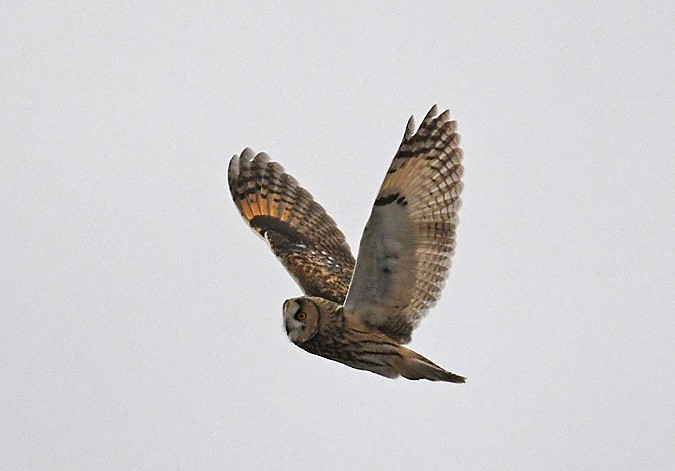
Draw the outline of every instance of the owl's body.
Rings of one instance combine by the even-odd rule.
[[[448,111],[438,116],[434,105],[415,134],[412,116],[408,123],[403,141],[387,173],[362,236],[358,258],[355,262],[344,236],[327,213],[297,181],[263,153],[256,155],[249,149],[232,159],[229,168],[229,182],[232,196],[241,214],[252,228],[267,241],[276,255],[307,295],[284,302],[284,320],[287,333],[291,341],[308,352],[384,376],[437,381],[464,382],[464,378],[447,371],[420,355],[404,347],[421,318],[438,299],[446,278],[455,245],[455,234],[461,192],[462,156],[455,121],[448,121]]]
[[[400,375],[409,379],[427,379],[452,382],[464,382],[464,378],[447,371],[415,352],[408,349],[383,333],[369,328],[353,316],[345,312],[343,306],[322,298],[306,296],[288,300],[284,304],[284,319],[287,332],[291,341],[307,352],[345,364],[354,368],[373,372],[389,378],[394,378]],[[304,313],[307,317],[302,323],[296,317],[298,313]]]

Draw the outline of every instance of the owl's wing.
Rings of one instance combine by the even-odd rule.
[[[229,163],[228,180],[233,200],[245,220],[256,233],[267,241],[277,257],[307,295],[319,296],[341,304],[345,299],[354,268],[354,258],[342,232],[338,229],[335,222],[304,188],[277,163],[271,161],[265,153],[255,154],[247,147],[240,156],[235,155]]]
[[[435,105],[426,116],[416,133],[413,116],[409,121],[401,144],[386,175],[363,233],[354,275],[343,309],[371,327],[377,329],[402,343],[408,342],[413,329],[439,297],[447,276],[455,246],[455,240],[463,172],[462,157],[455,121],[449,121],[449,110],[436,117],[437,109]]]

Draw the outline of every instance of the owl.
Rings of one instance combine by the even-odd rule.
[[[403,138],[378,193],[360,242],[358,257],[355,261],[342,232],[320,204],[279,164],[270,160],[266,153],[254,153],[249,147],[231,159],[228,171],[229,188],[235,204],[246,222],[269,246],[306,295],[284,301],[283,320],[289,340],[306,351],[360,369],[391,378],[402,376],[409,379],[463,383],[465,378],[444,369],[423,356],[403,346],[411,340],[411,334],[423,317],[439,298],[447,277],[455,247],[463,169],[456,122],[449,120],[449,110],[439,114],[434,105],[415,132],[414,116],[409,119]]]

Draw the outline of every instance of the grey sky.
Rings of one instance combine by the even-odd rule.
[[[239,7],[115,4],[5,2],[0,8],[4,26],[0,33],[0,222],[0,469],[15,469],[665,469],[675,469],[674,357],[675,169],[673,133],[674,3],[596,2],[591,6],[531,2],[349,3],[328,8],[299,3]],[[341,226],[355,252],[375,195],[412,112],[419,120],[434,102],[457,118],[465,152],[465,191],[455,260],[444,296],[415,333],[411,348],[469,379],[465,385],[389,380],[307,354],[289,342],[282,328],[281,303],[300,291],[267,249],[242,222],[227,192],[226,171],[230,156],[247,146],[268,152],[314,194]]]

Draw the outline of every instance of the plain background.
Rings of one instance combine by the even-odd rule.
[[[183,3],[3,2],[0,59],[0,415],[0,469],[431,469],[663,470],[675,468],[674,307],[675,166],[673,132],[674,2],[604,2],[574,7],[567,2],[358,2],[329,7],[312,3],[259,3],[244,7]],[[266,151],[312,192],[338,222],[355,251],[372,202],[412,112],[420,119],[435,102],[458,120],[465,156],[465,189],[455,262],[443,297],[416,332],[411,347],[469,380],[465,385],[390,380],[309,355],[291,344],[282,329],[281,302],[301,292],[259,239],[244,225],[228,195],[226,173],[229,158],[247,146]]]

